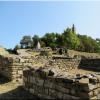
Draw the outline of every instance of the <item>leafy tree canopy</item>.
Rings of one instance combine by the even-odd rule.
[[[100,38],[96,39],[93,39],[93,38],[86,35],[83,35],[77,34],[76,29],[74,23],[71,28],[67,27],[69,28],[66,28],[62,34],[51,32],[53,33],[47,33],[42,37],[41,38],[37,35],[32,36],[34,37],[28,36],[23,36],[23,37],[20,42],[22,48],[35,48],[38,42],[39,41],[41,45],[41,47],[46,47],[44,46],[48,47],[48,46],[52,48],[53,49],[57,48],[58,47],[62,47],[70,49],[78,50],[78,51],[93,52],[100,52]]]

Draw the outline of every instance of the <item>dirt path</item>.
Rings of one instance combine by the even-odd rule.
[[[14,82],[8,81],[7,81],[4,79],[0,77],[0,100],[3,100],[1,99],[6,100],[14,100],[12,99],[17,100],[31,100],[29,99],[33,100],[37,99],[35,100],[39,99],[39,98],[31,94],[27,91],[24,90],[22,86]]]

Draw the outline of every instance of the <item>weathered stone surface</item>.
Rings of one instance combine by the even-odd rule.
[[[36,84],[40,86],[43,86],[44,82],[44,80],[40,78],[35,78]]]
[[[44,85],[44,86],[48,88],[52,88],[54,84],[53,83],[53,82],[48,81],[50,80],[45,80]]]
[[[57,92],[57,98],[62,99],[63,97],[63,93],[61,92]]]
[[[71,89],[70,92],[72,95],[75,95],[76,93],[75,89]]]
[[[96,88],[97,88],[97,86],[92,84],[89,84],[89,89],[90,91]]]
[[[88,82],[90,81],[84,83],[83,81],[81,84],[81,81],[75,82],[77,81],[71,81],[73,79],[70,79],[71,77],[70,75],[70,78],[68,76],[68,79],[60,76],[59,78],[54,76],[50,77],[48,76],[45,78],[35,75],[36,73],[37,75],[37,71],[35,69],[33,72],[31,71],[30,70],[30,74],[29,74],[28,75],[29,71],[27,73],[23,73],[25,74],[24,78],[25,77],[27,78],[27,82],[25,81],[23,81],[27,84],[34,84],[34,82],[35,81],[30,80],[32,81],[28,80],[29,77],[33,78],[32,77],[36,78],[37,82],[36,81],[36,85],[33,86],[35,87],[29,87],[32,85],[28,86],[28,88],[34,89],[35,93],[32,94],[35,94],[41,97],[48,97],[56,99],[87,99],[92,98],[97,95],[98,95],[99,91],[99,88],[98,90],[97,85],[89,83]],[[71,82],[70,84],[69,82],[70,80]],[[89,80],[88,77],[86,78]],[[31,73],[35,73],[33,74],[31,74]],[[25,86],[27,87],[27,85]],[[68,81],[65,81],[66,80]]]
[[[76,77],[76,73],[72,75],[71,73],[67,73],[67,72],[77,68],[81,68],[79,67],[82,63],[82,68],[87,68],[94,69],[96,68],[97,70],[100,69],[100,59],[88,59],[90,60],[84,59],[82,60],[76,57],[72,58],[67,57],[63,56],[59,57],[51,57],[38,55],[34,56],[34,57],[27,53],[27,55],[25,55],[26,53],[22,51],[23,54],[19,55],[0,56],[0,73],[7,77],[11,80],[22,82],[21,81],[25,82],[23,84],[24,88],[32,93],[41,97],[51,98],[55,98],[62,99],[62,98],[66,99],[70,98],[68,99],[88,98],[87,99],[95,96],[99,94],[97,93],[100,93],[100,76],[99,74],[97,79],[97,76],[92,74],[86,75],[85,79],[83,76]],[[34,67],[34,70],[31,68]],[[27,71],[22,71],[25,70]],[[81,60],[81,64],[80,62]],[[91,66],[92,65],[94,66]],[[30,66],[32,67],[29,67]],[[69,74],[71,75],[68,75]]]
[[[55,84],[55,89],[62,92],[63,93],[69,94],[68,93],[70,92],[68,88],[63,87]]]

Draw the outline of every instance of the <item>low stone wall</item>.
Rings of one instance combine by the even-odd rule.
[[[39,96],[43,98],[52,99],[88,99],[97,98],[97,97],[100,92],[100,75],[90,75],[78,76],[78,78],[76,77],[77,75],[72,76],[68,75],[71,73],[66,73],[70,70],[77,68],[82,68],[92,70],[100,71],[100,59],[80,59],[76,58],[60,57],[54,57],[49,58],[46,56],[39,56],[39,55],[35,57],[31,56],[27,56],[13,55],[7,54],[9,55],[0,55],[0,74],[4,75],[5,76],[11,80],[16,81],[24,85],[24,88],[33,94]],[[44,66],[45,70],[41,70],[36,66],[33,65],[39,65],[40,63],[40,67],[43,64],[42,69]],[[28,69],[30,70],[26,70],[26,68],[30,68]],[[34,69],[32,68],[36,68],[38,69]],[[30,66],[32,67],[28,67],[29,66]]]
[[[91,78],[93,79],[84,77],[82,79],[82,77],[78,79],[79,78],[70,79],[72,78],[64,77],[58,77],[50,76],[50,73],[45,72],[41,70],[37,70],[31,69],[29,70],[25,70],[23,73],[23,77],[24,83],[23,85],[26,90],[33,94],[38,96],[42,98],[51,99],[77,99],[81,100],[82,99],[88,99],[92,98],[97,97],[97,96],[100,92],[100,79],[98,78]]]
[[[80,57],[90,59],[88,58],[93,59],[100,59],[100,53],[94,53],[82,52],[77,51],[73,50],[69,50],[68,48],[67,53],[67,54],[69,57],[80,56]]]
[[[100,71],[100,59],[83,59],[75,58],[71,58],[64,56],[51,57],[36,55],[38,56],[24,55],[14,55],[6,54],[8,55],[3,56],[5,55],[0,55],[0,74],[1,74],[7,77],[11,80],[17,81],[21,82],[23,78],[23,71],[26,67],[24,66],[39,66],[36,68],[42,67],[40,66],[44,67],[45,65],[49,66],[53,66],[51,67],[59,69],[63,72],[66,71],[64,72],[68,72],[68,71],[76,68],[80,68],[84,69],[93,70]]]
[[[52,66],[55,65],[53,66],[58,66],[59,68],[59,69],[63,70],[68,71],[72,69],[78,68],[78,67],[80,63],[80,59],[75,58],[61,57],[53,57],[53,62]]]
[[[94,70],[100,71],[100,59],[83,59],[81,60],[76,58],[60,57],[46,58],[42,56],[38,56],[34,58],[35,57],[28,56],[30,57],[26,56],[21,57],[18,55],[11,56],[9,55],[10,56],[5,56],[1,55],[0,58],[0,73],[5,76],[9,78],[11,80],[15,80],[20,82],[22,79],[23,75],[22,74],[24,68],[25,70],[25,66],[31,66],[38,65],[39,62],[40,66],[42,65],[45,66],[43,65],[48,64],[50,66],[56,67],[57,65],[57,68],[63,71],[67,71],[66,72],[72,69],[79,68],[89,69]]]
[[[23,73],[22,72],[23,69],[22,68],[22,63],[20,63],[20,59],[17,57],[12,57],[8,56],[10,57],[4,56],[0,56],[0,74],[1,74],[6,77],[10,80],[19,81],[21,82],[23,74],[22,76]]]
[[[91,70],[98,71],[100,71],[100,59],[81,59],[79,66],[79,68]]]
[[[31,56],[24,56],[16,55],[12,55],[8,54],[10,55],[0,55],[0,74],[1,74],[6,77],[10,80],[16,81],[20,83],[22,83],[23,79],[23,69],[24,71],[27,67],[25,66],[30,66],[35,65],[39,63],[41,63],[45,64],[47,62],[47,58],[44,59],[43,57],[39,58],[41,57],[37,57],[35,58]]]
[[[3,56],[5,55],[0,55],[0,74],[1,74],[9,79],[9,80],[14,81],[21,83],[22,83],[23,79],[23,69],[25,69],[25,66],[32,65],[32,60],[31,62],[30,58],[26,57],[21,57],[18,55],[9,55],[5,56],[7,55]]]

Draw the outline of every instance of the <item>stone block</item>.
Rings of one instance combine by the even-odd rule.
[[[71,96],[71,99],[74,100],[81,100],[81,98],[79,97]]]
[[[20,59],[19,58],[15,58],[14,60],[13,58],[13,62],[20,63]]]
[[[69,93],[69,89],[55,84],[55,89],[64,93]]]
[[[89,95],[89,97],[93,97],[94,93],[93,95],[93,91],[92,91],[88,93]]]
[[[35,80],[37,85],[39,86],[43,86],[44,82],[44,80],[36,77]]]
[[[34,94],[37,95],[38,93],[38,86],[36,85],[34,85]]]
[[[30,83],[36,84],[35,77],[30,76]]]
[[[79,97],[81,97],[83,99],[89,99],[89,94],[84,92],[80,92]]]
[[[39,94],[43,94],[44,92],[44,88],[41,86],[37,86],[37,90]]]
[[[49,95],[49,89],[48,88],[44,88],[44,94]]]
[[[30,93],[34,94],[34,92],[35,92],[33,88],[30,88],[29,91]]]
[[[50,80],[45,80],[44,85],[44,87],[51,88],[52,88],[54,84],[53,83],[53,82],[48,81]]]
[[[100,87],[97,88],[98,92],[99,94],[100,92]]]
[[[56,98],[57,98],[57,94],[58,92],[57,91],[53,89],[49,89],[49,96]]]
[[[87,85],[89,86],[89,91],[93,90],[93,89],[97,88],[97,86],[92,84]]]
[[[23,73],[22,70],[18,70],[18,74],[22,74]]]
[[[76,94],[76,92],[74,88],[73,87],[70,91],[71,94],[74,95]]]
[[[37,87],[34,83],[31,88],[35,90],[35,87]]]
[[[15,62],[10,65],[12,66],[22,66],[22,63],[15,63]]]
[[[62,99],[63,97],[63,93],[61,92],[57,92],[57,98]]]
[[[71,95],[65,94],[63,94],[63,100],[71,100]]]
[[[89,79],[87,78],[81,78],[79,81],[80,83],[87,84],[89,83]]]
[[[87,86],[83,86],[79,87],[83,89],[80,89],[86,92],[89,92],[89,88],[88,85]]]
[[[93,95],[96,96],[99,94],[98,89],[96,89],[93,91]]]

